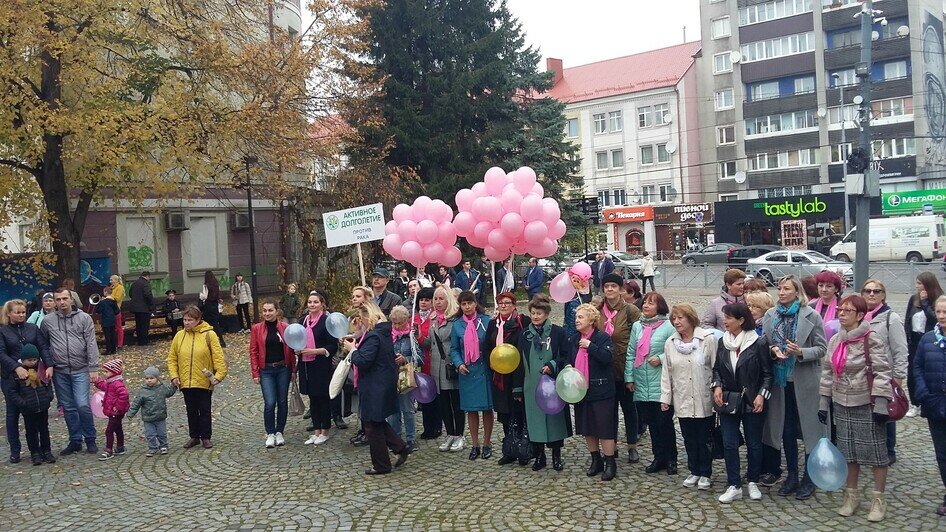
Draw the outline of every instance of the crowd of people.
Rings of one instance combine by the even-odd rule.
[[[528,294],[527,313],[519,313],[517,296],[505,279],[492,314],[483,307],[484,277],[467,262],[452,279],[412,279],[402,270],[389,291],[390,275],[383,267],[373,271],[371,287],[355,286],[346,307],[350,333],[336,339],[328,325],[329,302],[316,290],[301,301],[293,284],[282,298],[262,301],[262,321],[249,327],[251,377],[261,387],[266,448],[285,446],[291,381],[309,400],[307,445],[323,445],[351,412],[351,393],[357,390],[359,427],[350,444],[370,447],[370,475],[390,473],[418,449],[416,439],[439,439],[441,452],[460,452],[470,440],[469,460],[489,460],[543,469],[563,470],[562,445],[572,434],[582,435],[589,454],[587,476],[610,482],[618,473],[617,462],[639,463],[643,457],[637,441],[648,430],[651,444],[646,474],[678,475],[677,418],[686,456],[685,489],[710,490],[714,455],[724,459],[726,476],[719,503],[761,499],[763,487],[803,501],[818,492],[805,464],[820,437],[830,436],[850,466],[839,515],[852,516],[863,502],[859,482],[860,466],[870,466],[873,477],[866,518],[873,522],[884,520],[886,469],[896,461],[896,424],[888,414],[896,389],[905,383],[911,402],[927,420],[942,480],[946,482],[946,299],[933,273],[921,273],[903,318],[887,305],[884,284],[872,279],[849,295],[840,276],[827,270],[808,280],[789,275],[777,281],[775,298],[764,283],[735,269],[725,272],[723,291],[700,317],[690,302],[671,303],[658,291],[642,292],[635,282],[598,267],[568,269],[576,294],[564,307],[564,323],[551,323],[553,301],[535,287],[535,262],[522,280]],[[41,314],[28,317],[24,300],[7,301],[0,316],[0,360],[11,463],[20,462],[19,418],[22,413],[31,460],[36,465],[57,460],[50,448],[47,411],[55,395],[63,409],[70,442],[59,455],[99,451],[88,397],[91,384],[104,391],[103,412],[109,419],[102,461],[124,453],[123,416],[142,414],[150,455],[168,452],[166,399],[180,389],[186,406],[189,438],[184,447],[212,447],[211,404],[213,388],[228,375],[222,340],[212,323],[220,288],[211,274],[205,281],[202,310],[192,305],[182,310],[182,329],[174,334],[167,358],[167,385],[154,366],[145,371],[145,384],[133,397],[124,386],[122,359],[100,360],[91,317],[75,307],[72,291],[64,286],[43,298]],[[582,400],[551,414],[535,394],[544,376],[554,378],[569,365],[582,373],[589,387]],[[438,390],[434,400],[417,407],[409,394],[398,394],[398,374],[407,366],[431,377]],[[494,372],[489,353],[504,343],[517,347],[521,361],[512,373]],[[328,393],[337,366],[350,363],[353,369],[342,393],[333,398]],[[305,329],[305,348],[292,350],[284,340],[288,323],[299,323]],[[747,475],[741,473],[740,446],[746,449]],[[247,294],[239,287],[232,293],[241,306]],[[496,417],[502,426],[502,438],[493,438]],[[946,496],[936,512],[946,516]]]

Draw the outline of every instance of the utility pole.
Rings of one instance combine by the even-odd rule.
[[[866,0],[861,11],[861,56],[855,70],[860,82],[861,95],[860,108],[860,147],[867,161],[872,161],[870,129],[871,107],[871,82],[872,30],[874,13],[872,7],[872,0]],[[869,217],[871,185],[868,184],[873,170],[869,164],[864,170],[863,187],[856,195],[856,238],[854,271],[855,289],[859,289],[869,276]]]
[[[844,224],[842,233],[845,235],[851,230],[850,205],[846,184],[847,180],[847,165],[845,153],[850,154],[850,150],[846,146],[846,123],[845,110],[844,87],[840,81],[840,75],[836,73],[832,75],[840,91],[840,109],[839,116],[841,120],[841,148],[839,151],[839,156],[842,163],[842,181],[844,193]]]
[[[253,318],[256,323],[259,319],[258,308],[259,292],[258,294],[256,257],[255,242],[255,236],[254,215],[252,199],[252,183],[250,171],[251,164],[257,164],[258,158],[251,156],[245,156],[244,159],[246,174],[246,182],[249,232],[251,280],[253,303]]]

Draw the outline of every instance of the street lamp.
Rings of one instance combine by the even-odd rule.
[[[253,297],[253,316],[254,322],[259,320],[257,300],[258,301],[257,277],[254,218],[252,198],[252,185],[250,170],[250,166],[258,163],[258,158],[254,156],[245,156],[243,160],[245,164],[248,216],[251,271],[251,282]]]

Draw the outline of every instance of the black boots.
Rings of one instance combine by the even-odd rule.
[[[586,470],[586,475],[590,477],[595,476],[601,473],[604,469],[604,463],[602,459],[601,453],[596,451],[590,453],[592,459],[591,464],[587,471]]]
[[[563,464],[561,456],[562,448],[560,447],[556,447],[552,449],[552,466],[555,471],[563,471]]]
[[[782,483],[777,493],[782,496],[788,496],[796,492],[799,486],[798,480],[797,471],[789,471],[786,478]]]
[[[801,482],[796,492],[796,500],[806,500],[811,498],[816,493],[816,487],[809,476],[807,469],[807,454],[806,456],[805,471]]]
[[[532,468],[533,471],[538,471],[545,468],[547,465],[547,459],[545,451],[544,446],[540,449],[534,449],[535,459]]]
[[[603,472],[601,478],[602,481],[610,481],[615,478],[616,472],[616,454],[614,455],[604,457],[604,467]]]
[[[636,447],[632,447],[628,449],[628,463],[634,464],[640,462],[640,455]]]

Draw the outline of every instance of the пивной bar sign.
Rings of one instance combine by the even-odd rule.
[[[323,213],[323,223],[326,236],[327,247],[331,248],[365,242],[381,240],[385,237],[383,207],[381,203],[369,205],[331,212]]]

